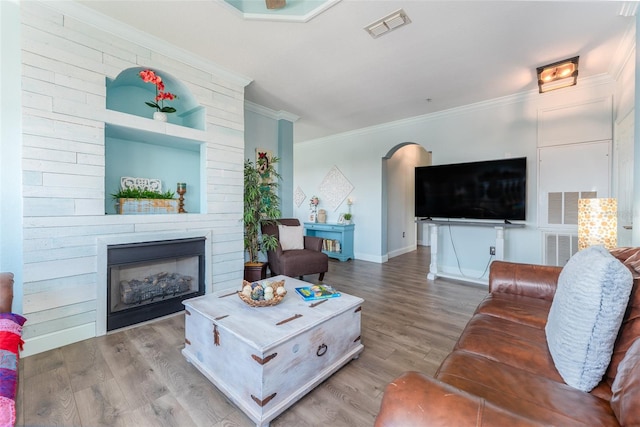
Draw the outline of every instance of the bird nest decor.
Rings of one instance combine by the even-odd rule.
[[[285,280],[275,281],[264,280],[251,283],[243,280],[243,287],[238,293],[239,297],[247,304],[253,307],[259,307],[274,306],[280,303],[285,297],[287,292],[284,286]]]

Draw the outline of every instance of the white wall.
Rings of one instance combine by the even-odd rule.
[[[356,131],[301,143],[295,145],[295,185],[299,185],[306,193],[314,191],[326,172],[336,164],[354,186],[355,254],[358,259],[383,262],[388,254],[383,252],[382,236],[381,159],[393,147],[405,141],[414,141],[432,153],[432,164],[442,164],[513,157],[528,157],[527,217],[526,228],[506,231],[505,259],[522,262],[541,262],[541,236],[537,226],[536,199],[538,110],[612,95],[614,88],[613,80],[602,76],[592,79],[582,79],[577,86],[546,94],[526,93],[442,112],[381,125]],[[450,242],[455,242],[462,269],[469,274],[482,273],[486,267],[489,247],[495,243],[493,231],[463,227],[454,230],[452,237],[442,231],[440,248],[443,271],[457,268],[457,262]],[[296,212],[301,216],[306,213],[307,206],[303,204]]]
[[[0,229],[0,271],[12,271],[15,276],[13,311],[22,314],[22,268],[23,256],[22,233],[22,206],[21,199],[22,191],[21,160],[22,147],[19,143],[21,136],[21,95],[19,82],[21,70],[20,45],[15,41],[20,35],[20,10],[18,1],[0,1],[0,64]]]
[[[207,292],[237,286],[243,277],[242,209],[244,141],[244,88],[251,80],[219,70],[215,65],[188,55],[137,30],[106,18],[74,2],[44,3],[30,1],[21,3],[21,34],[12,34],[13,42],[22,47],[22,74],[9,83],[22,90],[22,133],[18,138],[2,141],[14,151],[23,153],[14,165],[21,165],[24,196],[8,199],[9,206],[24,206],[23,217],[13,226],[19,229],[22,224],[24,263],[17,268],[23,277],[24,313],[29,320],[23,331],[26,342],[24,356],[33,354],[100,334],[105,322],[106,302],[99,299],[106,294],[106,264],[102,242],[163,240],[169,236],[207,236],[205,283]],[[120,117],[106,110],[106,80],[115,78],[122,70],[136,66],[159,69],[179,78],[206,111],[205,132],[166,124],[171,136],[197,135],[201,145],[201,212],[177,215],[105,215],[105,121]],[[124,115],[133,127],[145,126],[146,131],[156,131],[163,126],[149,119]]]
[[[294,145],[294,188],[299,186],[306,195],[306,198],[299,207],[294,206],[294,216],[304,220],[308,217],[310,196],[316,195],[320,197],[320,208],[324,208],[322,204],[322,195],[319,190],[319,185],[333,166],[337,167],[354,188],[350,196],[354,202],[351,209],[355,226],[354,235],[354,250],[356,258],[382,263],[381,236],[382,213],[381,196],[382,170],[382,159],[393,146],[408,139],[397,140],[387,146],[372,141],[337,137],[336,139],[328,139],[320,143],[302,143]],[[340,213],[348,211],[346,200],[333,211],[327,209],[327,222],[337,222]]]

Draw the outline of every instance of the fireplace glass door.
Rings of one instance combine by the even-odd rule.
[[[107,331],[177,312],[183,309],[182,303],[184,299],[204,294],[204,238],[200,238],[108,246],[108,256]]]

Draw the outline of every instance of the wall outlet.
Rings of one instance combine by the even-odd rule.
[[[495,246],[490,246],[490,255],[496,255],[496,250]]]

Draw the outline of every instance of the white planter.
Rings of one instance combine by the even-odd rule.
[[[178,199],[142,199],[120,198],[116,207],[117,212],[120,214],[174,214],[178,213],[179,203]]]
[[[167,122],[168,118],[167,113],[157,111],[153,113],[153,119],[158,121]]]

